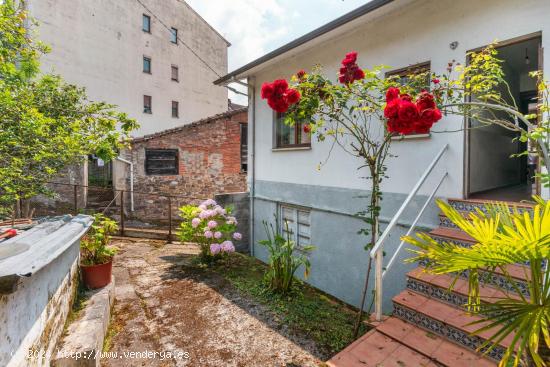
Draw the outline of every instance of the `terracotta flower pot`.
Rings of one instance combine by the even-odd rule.
[[[108,262],[103,264],[95,265],[81,265],[82,276],[84,284],[89,288],[94,289],[100,288],[106,286],[111,282],[112,266],[112,259]]]

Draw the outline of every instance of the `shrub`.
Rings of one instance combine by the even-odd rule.
[[[236,231],[238,222],[232,214],[232,207],[223,208],[210,198],[197,206],[189,205],[180,208],[180,216],[183,220],[178,231],[178,236],[182,242],[192,242],[198,244],[201,250],[199,257],[201,261],[206,264],[212,263],[227,255],[227,254],[236,251],[232,240],[240,240],[243,236]]]
[[[115,221],[101,214],[94,214],[94,222],[89,231],[81,240],[81,263],[84,265],[97,265],[109,262],[116,253],[116,248],[108,247],[111,237],[111,235],[118,231],[118,226]]]
[[[303,254],[295,256],[294,253],[297,248],[296,243],[290,239],[290,233],[287,222],[285,222],[286,230],[284,235],[277,230],[272,225],[264,221],[263,223],[268,239],[259,241],[259,245],[265,246],[269,253],[269,267],[265,277],[269,289],[275,292],[283,294],[287,294],[291,291],[294,279],[294,275],[300,266],[304,265],[304,278],[308,278],[311,266],[308,258],[305,254],[313,250],[315,246],[305,246],[298,248]]]

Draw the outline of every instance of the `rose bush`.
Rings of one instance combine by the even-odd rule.
[[[227,207],[223,208],[212,199],[209,199],[197,206],[189,205],[180,208],[180,215],[183,220],[178,231],[178,236],[182,242],[190,242],[198,244],[201,250],[199,257],[202,262],[207,264],[215,262],[230,253],[235,251],[235,247],[233,241],[242,239],[242,235],[236,231],[238,222],[235,217],[231,215],[232,211],[232,207]]]

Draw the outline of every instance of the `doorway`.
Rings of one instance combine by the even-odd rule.
[[[534,178],[537,168],[536,158],[533,154],[514,156],[530,147],[516,139],[520,134],[496,125],[486,125],[471,119],[467,122],[469,127],[466,134],[467,152],[466,198],[511,201],[527,200],[538,191],[537,183]],[[503,61],[502,66],[510,91],[503,86],[500,94],[512,105],[517,105],[522,114],[537,113],[537,92],[536,79],[529,77],[530,72],[539,70],[540,59],[541,37],[537,36],[518,41],[508,42],[497,48],[498,52],[497,57]],[[512,120],[508,115],[496,115]]]

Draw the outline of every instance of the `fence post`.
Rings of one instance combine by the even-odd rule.
[[[78,215],[78,201],[77,186],[75,183],[73,187],[74,199],[74,209],[75,215]]]
[[[168,243],[171,243],[172,233],[172,211],[171,198],[172,197],[168,196],[168,222],[169,226],[168,237]]]
[[[121,190],[120,207],[120,230],[121,236],[124,236],[124,190]]]

